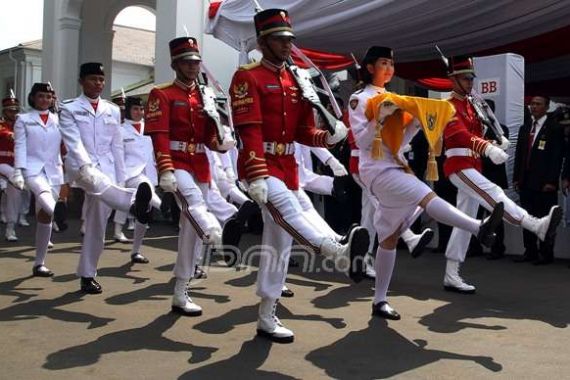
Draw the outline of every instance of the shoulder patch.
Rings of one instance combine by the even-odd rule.
[[[359,101],[357,98],[353,98],[355,99],[351,99],[349,103],[351,109],[354,110],[355,110],[358,105]]]
[[[259,66],[260,66],[261,63],[259,62],[251,62],[253,63],[246,64],[239,67],[239,70],[250,70]]]

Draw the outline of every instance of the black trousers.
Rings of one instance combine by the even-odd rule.
[[[544,192],[532,190],[525,188],[521,188],[520,194],[521,206],[527,210],[529,214],[539,218],[547,215],[552,207],[558,204],[558,191],[548,192]],[[532,257],[538,257],[539,253],[542,258],[549,259],[553,259],[554,238],[550,244],[541,242],[537,246],[538,240],[536,235],[526,230],[523,230],[523,238],[525,250],[525,255]]]

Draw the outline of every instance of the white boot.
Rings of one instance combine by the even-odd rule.
[[[376,278],[376,272],[374,266],[374,257],[369,253],[367,253],[364,258],[364,266],[365,276],[372,279]]]
[[[556,229],[562,218],[562,209],[558,206],[553,206],[547,216],[541,218],[537,218],[533,216],[529,215],[525,215],[521,221],[521,225],[523,228],[535,233],[540,240],[543,241],[555,235]]]
[[[129,243],[129,241],[122,231],[123,227],[123,224],[121,223],[115,223],[114,234],[114,238],[115,242],[125,243]]]
[[[362,227],[358,227],[351,230],[347,244],[341,244],[331,238],[325,238],[321,244],[320,249],[321,253],[328,257],[334,258],[336,268],[344,273],[356,282],[360,282],[362,280],[364,268],[364,255],[366,254],[369,244],[369,236],[367,230]]]
[[[443,285],[445,290],[450,291],[461,293],[470,294],[475,293],[476,288],[475,287],[464,282],[464,280],[460,277],[459,272],[459,267],[460,265],[459,261],[449,260],[448,258],[447,262]]]
[[[134,219],[135,218],[129,217],[128,220],[127,230],[130,231],[134,231],[135,226]]]
[[[15,224],[13,223],[7,223],[5,233],[5,237],[6,241],[10,242],[14,242],[18,241],[18,239],[15,232]]]
[[[30,226],[29,222],[27,221],[26,216],[25,214],[21,214],[19,215],[18,224],[21,226],[26,227]]]
[[[174,294],[172,302],[172,310],[173,312],[187,316],[200,316],[202,313],[202,308],[198,305],[194,303],[187,293],[187,288],[189,281],[187,280],[177,278],[175,283]]]
[[[257,327],[257,334],[278,343],[291,343],[294,339],[294,333],[285,327],[275,315],[278,299],[262,298],[259,308]]]
[[[425,228],[421,234],[414,234],[410,229],[404,231],[401,236],[408,248],[411,255],[415,258],[421,255],[426,247],[431,241],[433,237],[434,233],[431,228]]]

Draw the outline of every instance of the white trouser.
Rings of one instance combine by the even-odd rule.
[[[79,263],[77,271],[77,275],[81,277],[95,277],[97,273],[97,267],[98,261],[104,249],[105,233],[107,222],[112,210],[100,197],[87,193],[85,194],[84,205],[85,213],[84,217],[85,235],[84,233]]]
[[[129,179],[125,183],[125,187],[130,189],[134,189],[136,190],[139,185],[144,182],[148,183],[150,187],[152,192],[152,196],[150,204],[153,208],[160,210],[161,203],[160,199],[154,190],[154,186],[148,177],[141,173],[141,174]],[[115,210],[114,222],[116,223],[125,224],[129,213],[122,210]]]
[[[328,224],[316,210],[308,195],[306,193],[301,187],[298,191],[294,192],[300,204],[304,214],[311,223],[315,229],[321,229],[324,234],[337,241],[342,237],[336,233]]]
[[[237,186],[234,182],[230,182],[225,180],[220,180],[215,182],[220,192],[224,199],[228,199],[232,202],[237,204],[240,206],[249,199]]]
[[[213,230],[221,230],[221,226],[214,215],[208,211],[205,200],[208,196],[209,184],[196,182],[192,174],[184,170],[174,170],[178,189],[176,193],[176,197],[177,203],[181,210],[177,260],[174,269],[174,274],[177,279],[188,280],[193,276],[195,267],[201,251],[202,241]]]
[[[475,169],[465,169],[453,174],[448,178],[456,186],[458,190],[456,207],[471,217],[476,218],[477,212],[480,205],[491,212],[499,201],[504,203],[504,220],[515,225],[520,225],[523,218],[529,214],[526,211],[517,205],[509,198],[499,186],[490,181]],[[471,234],[467,231],[456,228],[454,227],[446,249],[446,257],[451,260],[464,262],[471,237]]]
[[[233,205],[226,201],[226,200],[222,195],[215,181],[211,181],[209,190],[207,196],[205,197],[205,201],[209,211],[213,214],[222,225],[231,217],[237,213],[238,209]]]
[[[323,175],[319,175],[313,172],[308,172],[312,174],[308,175],[306,170],[305,175],[303,187],[306,190],[316,194],[323,195],[332,195],[334,177]]]
[[[0,164],[0,175],[6,178],[7,184],[5,191],[6,201],[5,215],[7,223],[16,223],[18,218],[18,214],[19,214],[22,196],[22,191],[14,187],[9,181],[13,174],[14,168],[7,164]]]
[[[361,199],[361,215],[360,226],[364,227],[368,231],[370,238],[370,242],[368,252],[373,254],[373,250],[375,239],[376,231],[374,227],[374,215],[376,211],[377,207],[377,201],[369,192],[366,187],[362,182],[357,174],[353,174],[353,178],[357,184],[361,187],[362,192]]]
[[[324,238],[329,237],[319,228],[315,228],[311,222],[304,213],[297,197],[294,192],[288,189],[283,181],[274,177],[270,177],[266,179],[268,190],[268,203],[261,207],[264,224],[262,239],[262,246],[260,250],[260,260],[257,281],[257,295],[263,298],[276,299],[280,297],[285,280],[292,243],[293,239],[304,246],[318,253]]]
[[[31,192],[27,189],[23,189],[21,195],[21,199],[19,211],[19,214],[24,216],[28,214],[30,209],[31,201]]]

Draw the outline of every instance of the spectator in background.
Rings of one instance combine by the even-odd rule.
[[[539,218],[548,214],[550,209],[558,203],[558,189],[564,152],[564,142],[562,130],[553,117],[546,114],[551,100],[546,96],[534,96],[530,104],[531,119],[520,128],[518,136],[513,173],[513,187],[519,192],[522,206],[531,214]],[[537,247],[537,236],[526,229],[523,233],[525,251],[523,256],[514,261],[519,262],[533,261],[537,265],[544,265],[552,262],[555,237],[542,242]]]

